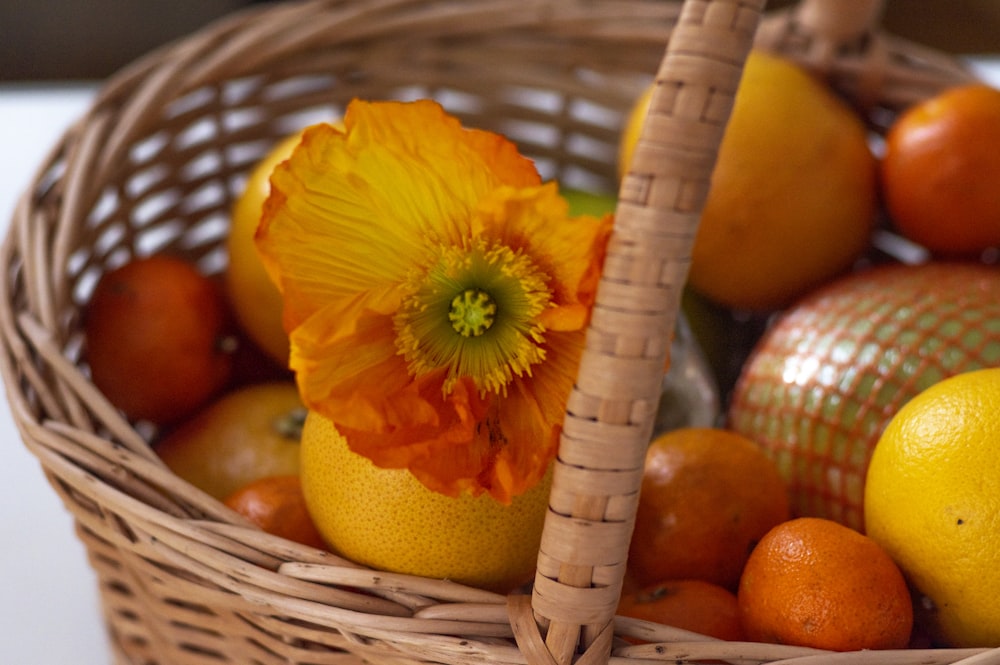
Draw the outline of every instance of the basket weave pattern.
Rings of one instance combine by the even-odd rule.
[[[644,456],[699,213],[746,54],[753,40],[765,0],[527,0],[517,3],[494,0],[316,0],[242,12],[136,62],[106,83],[89,110],[55,146],[20,201],[3,247],[2,370],[12,412],[24,440],[73,517],[98,579],[112,649],[120,665],[391,663],[598,663],[621,659],[737,658],[749,663],[815,655],[813,650],[758,644],[726,644],[664,626],[612,617],[622,581]],[[251,166],[280,139],[309,122],[337,117],[352,98],[435,98],[466,124],[505,133],[536,161],[544,177],[599,191],[616,191],[615,158],[619,129],[637,94],[655,73],[659,86],[631,168],[621,186],[618,214],[578,379],[569,403],[532,594],[504,596],[447,582],[373,571],[329,554],[267,535],[167,471],[146,443],[151,433],[125,420],[88,381],[80,313],[100,275],[136,256],[167,250],[196,259],[209,274],[222,270],[229,208]],[[614,636],[629,635],[664,644],[626,646]],[[955,650],[932,662],[949,662],[980,652]]]

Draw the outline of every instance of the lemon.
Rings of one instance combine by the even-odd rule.
[[[289,157],[302,138],[300,132],[279,141],[252,170],[240,195],[234,203],[231,213],[231,225],[226,244],[228,259],[224,283],[238,323],[254,343],[283,366],[288,363],[289,341],[282,322],[283,299],[278,289],[270,279],[256,250],[254,236],[260,220],[263,204],[270,192],[270,175],[274,168]]]
[[[650,85],[644,88],[634,103],[628,115],[620,138],[617,163],[619,180],[624,177],[630,165],[652,100],[653,86]]]
[[[1000,426],[1000,367],[965,372],[943,380],[919,393],[895,414],[875,446],[867,475],[864,500],[866,533],[889,552],[924,599],[932,637],[953,647],[1000,647],[1000,524],[1000,446],[996,445]]]
[[[378,468],[367,458],[354,453],[329,419],[310,411],[302,433],[301,476],[306,503],[318,529],[331,548],[351,560],[381,570],[444,579],[503,593],[531,580],[535,567],[548,500],[551,475],[507,506],[485,494],[475,497],[466,494],[455,499],[429,490],[407,470]]]
[[[688,283],[697,292],[719,304],[741,310],[770,311],[784,307],[813,288],[848,269],[867,248],[876,217],[877,193],[877,163],[869,146],[867,130],[861,117],[821,82],[791,60],[753,50],[747,60],[730,119],[722,141],[692,253]],[[648,89],[637,101],[622,132],[619,171],[625,171],[648,110],[651,96]]]

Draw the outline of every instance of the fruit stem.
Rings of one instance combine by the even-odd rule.
[[[219,353],[226,355],[230,355],[234,354],[239,350],[240,342],[237,336],[230,334],[226,334],[217,338],[216,343],[216,348]]]
[[[302,407],[298,407],[275,418],[272,422],[272,426],[277,433],[284,438],[298,442],[301,441],[302,433],[306,417],[308,412],[306,408]]]

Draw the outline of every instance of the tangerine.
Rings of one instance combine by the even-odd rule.
[[[756,543],[770,528],[790,517],[789,501],[785,485],[774,462],[750,439],[731,431],[715,428],[681,428],[658,436],[648,448],[628,563],[631,575],[643,586],[668,579],[700,579],[731,589],[736,588],[745,561]]]
[[[246,485],[224,499],[224,504],[247,518],[266,532],[289,540],[320,549],[326,549],[325,543],[317,530],[307,509],[303,495],[299,475],[281,475],[261,478]]]
[[[261,217],[263,204],[270,192],[270,176],[275,166],[287,159],[301,140],[301,133],[296,133],[277,143],[251,171],[242,191],[233,204],[230,230],[226,240],[228,262],[224,275],[224,284],[238,323],[255,344],[282,366],[287,365],[289,353],[289,339],[282,322],[283,298],[276,285],[272,282],[256,249],[254,236]]]
[[[910,593],[902,573],[884,549],[871,539],[857,531],[826,518],[802,517],[782,523],[767,533],[756,546],[746,563],[737,594],[743,627],[749,640],[841,651],[903,648],[908,645],[913,624],[913,611]]]
[[[226,393],[154,444],[154,451],[176,475],[203,491],[220,500],[253,481],[266,476],[298,474],[300,466],[300,447],[301,425],[306,413],[295,384],[289,381],[249,385]]]
[[[728,641],[743,641],[745,637],[740,618],[736,595],[727,589],[703,580],[690,579],[666,581],[648,586],[621,596],[617,611],[620,615],[659,623]]]
[[[881,163],[881,177],[887,211],[900,233],[937,254],[973,255],[1000,243],[1000,189],[996,186],[1000,173],[1000,90],[978,83],[951,88],[904,111],[890,127],[886,136],[884,156]]]
[[[236,343],[225,299],[218,285],[185,259],[164,255],[154,255],[133,260],[104,274],[98,282],[84,313],[86,355],[93,382],[111,402],[130,418],[167,426],[187,417],[211,400],[231,378]]]

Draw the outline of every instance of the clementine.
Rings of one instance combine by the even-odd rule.
[[[251,385],[226,393],[155,443],[154,450],[169,468],[182,479],[220,500],[253,481],[266,476],[298,474],[300,466],[300,436],[305,410],[294,382],[287,381]]]
[[[654,622],[675,627],[728,641],[741,641],[745,638],[741,623],[736,595],[727,589],[702,580],[690,579],[660,582],[623,595],[616,610],[620,615]]]
[[[970,84],[949,89],[904,111],[891,126],[886,137],[885,154],[881,164],[881,177],[887,210],[896,227],[902,234],[937,254],[968,255],[977,254],[988,247],[1000,244],[1000,189],[996,184],[1000,177],[1000,91],[985,84]]]
[[[132,419],[147,420],[159,425],[172,424],[190,415],[214,397],[230,379],[236,342],[225,299],[216,283],[185,259],[163,255],[155,255],[133,260],[104,274],[97,284],[84,314],[86,356],[94,383],[112,403]]]
[[[266,532],[295,542],[326,550],[326,545],[318,532],[306,507],[302,491],[299,475],[281,475],[261,478],[246,485],[224,499],[225,504],[248,519]]]
[[[802,517],[782,523],[767,533],[750,555],[741,578],[737,596],[744,630],[750,640],[842,651],[903,648],[908,645],[913,623],[913,611],[910,593],[902,573],[884,549],[867,536],[831,520],[811,517]]]
[[[731,589],[736,588],[744,564],[753,546],[770,528],[790,517],[789,501],[785,485],[773,461],[750,439],[730,431],[714,428],[682,428],[657,436],[648,449],[628,562],[631,575],[643,586],[669,579],[701,579]]]

